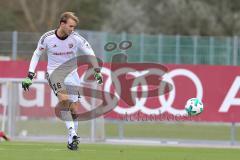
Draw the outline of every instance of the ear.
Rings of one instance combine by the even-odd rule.
[[[59,26],[60,24],[60,26],[64,24],[64,22],[60,22]]]
[[[58,25],[62,25],[66,24],[66,21],[60,21],[60,24]]]

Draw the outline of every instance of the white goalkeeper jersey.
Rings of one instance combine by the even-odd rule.
[[[40,56],[45,53],[47,54],[48,60],[47,70],[50,75],[57,67],[58,67],[65,62],[77,56],[77,52],[82,53],[90,55],[94,55],[94,52],[91,47],[89,43],[81,36],[76,32],[73,32],[68,36],[64,38],[58,37],[56,33],[57,30],[53,30],[43,34],[38,43],[38,45],[36,49],[33,54],[30,64],[29,68],[29,72],[35,72],[35,69],[39,60]]]

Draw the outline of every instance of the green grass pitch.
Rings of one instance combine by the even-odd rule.
[[[223,160],[228,159],[235,160],[239,160],[240,156],[240,149],[220,148],[201,148],[179,147],[147,146],[114,145],[106,144],[80,144],[80,149],[77,151],[71,151],[66,149],[66,144],[62,143],[26,142],[0,142],[0,160],[64,160],[123,160],[134,160],[132,159],[141,160],[200,160]]]

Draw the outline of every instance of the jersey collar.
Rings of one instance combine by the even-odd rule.
[[[61,40],[64,40],[68,38],[68,36],[63,37],[59,37],[57,34],[57,30],[56,28],[55,33],[56,37]]]

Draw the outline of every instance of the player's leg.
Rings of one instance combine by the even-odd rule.
[[[78,114],[78,109],[80,108],[79,97],[80,99],[79,95],[68,95],[68,99],[72,102],[69,106],[70,111],[71,111],[73,122],[74,128],[74,132],[75,130],[76,136],[77,136],[78,122],[77,118]],[[69,74],[69,76],[65,79],[64,84],[72,86],[79,86],[80,84],[80,80],[79,76],[77,72],[77,70],[73,71],[73,72]],[[78,140],[79,137],[76,137],[75,136],[72,138],[76,138],[72,141],[75,142],[78,144],[79,141]],[[69,87],[67,90],[69,91]],[[71,137],[68,138],[71,139]]]
[[[74,101],[71,106],[70,109],[73,120],[75,132],[77,133],[78,131],[78,122],[77,117],[78,119],[77,115],[78,117],[78,107],[80,106],[78,101]],[[71,97],[70,99],[72,100]]]
[[[73,102],[70,107],[71,113],[73,119],[72,123],[73,121],[74,127],[74,132],[75,134],[72,138],[71,136],[73,135],[69,135],[69,143],[71,139],[72,141],[72,146],[68,146],[73,148],[75,148],[73,149],[78,148],[78,145],[80,141],[79,142],[80,137],[77,134],[78,125],[77,114],[78,109],[79,105],[79,103],[77,99],[76,98],[72,98],[72,96],[70,96],[70,100],[73,101]]]
[[[80,100],[80,96],[78,92],[78,95],[69,95],[69,99],[73,101],[74,102],[72,106],[71,107],[72,112],[72,116],[74,120],[74,125],[75,131],[77,134],[78,126],[78,122],[77,118],[79,117],[77,117],[78,113],[78,109],[80,109],[80,103],[79,105]],[[80,86],[80,79],[78,74],[77,71],[74,71],[71,75],[70,80],[69,78],[68,83],[70,83],[70,85],[75,86]]]
[[[3,131],[0,131],[0,138],[4,138],[6,141],[10,141],[10,140],[5,134]]]
[[[77,134],[75,127],[76,125],[74,119],[72,115],[76,115],[77,113],[78,102],[77,101],[73,102],[72,101],[66,93],[66,91],[61,91],[57,93],[57,96],[59,100],[59,105],[56,107],[60,107],[59,111],[63,111],[64,115],[63,115],[65,120],[66,126],[68,130],[68,143],[67,147],[72,150],[77,150],[78,148],[78,144],[79,142]]]
[[[55,110],[58,111],[57,115],[61,117],[61,119],[65,120],[65,123],[68,130],[68,148],[74,150],[75,150],[79,147],[77,147],[78,142],[78,138],[77,134],[75,130],[75,127],[72,115],[75,114],[76,114],[77,103],[71,100],[64,85],[60,83],[50,79],[50,77],[48,73],[46,73],[46,77],[48,81],[50,86],[58,98],[59,102],[58,105]]]

